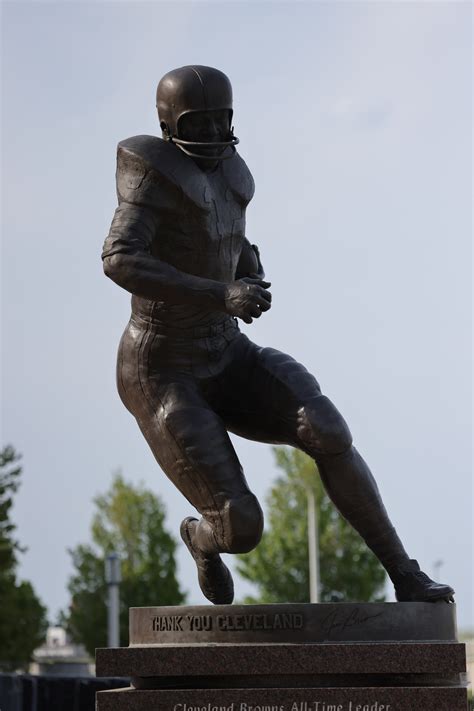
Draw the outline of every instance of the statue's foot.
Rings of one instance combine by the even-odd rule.
[[[194,546],[193,541],[198,520],[192,517],[188,517],[183,520],[180,530],[181,537],[196,562],[198,573],[198,579],[201,590],[203,594],[208,600],[214,604],[231,604],[234,596],[234,587],[231,573],[218,554],[206,556]]]
[[[447,602],[454,602],[454,590],[448,585],[437,583],[430,579],[428,575],[421,571],[417,560],[411,560],[404,564],[400,565],[395,571],[391,572],[391,577],[394,584],[396,599],[400,602],[433,602],[439,600],[444,600]]]

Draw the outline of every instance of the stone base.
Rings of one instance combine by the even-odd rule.
[[[131,646],[126,648],[96,650],[96,672],[98,676],[131,676],[132,688],[100,692],[97,696],[97,711],[415,711],[466,711],[467,693],[464,682],[465,647],[456,641],[455,606],[443,604],[415,603],[390,603],[382,605],[325,605],[211,606],[195,608],[139,608],[131,610]],[[410,629],[413,639],[399,639],[403,631],[407,638]]]

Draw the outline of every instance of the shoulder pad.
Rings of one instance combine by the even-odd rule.
[[[183,197],[198,205],[203,205],[207,177],[188,156],[168,142],[158,137],[140,135],[122,141],[118,144],[117,159],[117,191],[119,202],[123,201],[147,205],[156,209],[174,209]],[[247,205],[254,193],[254,184],[252,176],[243,159],[235,152],[232,158],[222,161],[220,168],[222,176],[230,190],[243,205]]]
[[[166,141],[156,136],[140,135],[123,140],[118,144],[117,155],[122,161],[133,160],[137,161],[148,167],[148,169],[153,169],[160,173],[165,174],[172,170],[177,158],[175,148]]]
[[[119,202],[124,201],[139,204],[147,204],[156,208],[162,206],[171,207],[176,199],[179,191],[173,176],[177,156],[174,147],[162,139],[153,136],[141,135],[122,140],[118,145],[117,152],[117,193]]]

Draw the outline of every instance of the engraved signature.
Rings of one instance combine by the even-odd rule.
[[[358,609],[356,607],[348,613],[342,614],[336,610],[328,614],[322,621],[322,629],[327,635],[331,635],[332,631],[339,630],[343,631],[352,627],[365,624],[369,620],[374,619],[382,615],[382,612],[372,615],[365,614]]]

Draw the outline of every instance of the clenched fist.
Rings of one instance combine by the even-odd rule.
[[[248,324],[252,323],[253,319],[261,316],[262,312],[269,310],[271,306],[271,293],[267,290],[272,284],[256,276],[243,278],[226,285],[225,294],[225,309],[228,314],[239,318]]]

